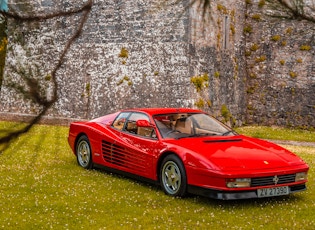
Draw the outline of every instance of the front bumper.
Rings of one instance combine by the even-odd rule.
[[[258,198],[257,191],[258,190],[242,191],[232,192],[228,191],[224,191],[209,189],[193,186],[188,186],[188,192],[192,194],[198,195],[210,198],[222,200],[230,200],[245,199]],[[297,185],[289,186],[290,192],[290,194],[306,190],[306,185],[304,184],[299,184],[301,185]]]

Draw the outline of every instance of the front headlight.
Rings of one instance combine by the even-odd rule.
[[[305,172],[299,172],[301,173],[296,173],[295,179],[295,183],[296,182],[307,180],[307,173]]]
[[[233,179],[227,179],[226,182],[226,186],[229,188],[241,188],[250,187],[251,181],[251,179],[249,178],[237,178]]]

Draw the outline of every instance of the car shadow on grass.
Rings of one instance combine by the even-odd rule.
[[[303,201],[305,197],[301,194],[291,194],[289,195],[272,197],[264,198],[238,199],[240,200],[218,200],[200,196],[189,195],[191,200],[192,198],[194,201],[195,202],[205,204],[213,206],[224,205],[225,207],[232,206],[230,207],[235,207],[239,206],[242,207],[263,206],[278,204],[285,204],[292,203],[292,204]]]
[[[200,196],[192,194],[187,194],[184,198],[177,197],[177,199],[182,200],[186,202],[191,202],[200,204],[204,205],[215,206],[236,207],[242,207],[265,206],[277,204],[283,204],[303,202],[304,198],[303,192],[298,194],[293,194],[282,196],[263,198],[240,199],[238,200],[219,200],[207,197]],[[146,188],[152,192],[161,193],[167,198],[171,197],[164,193],[160,185],[156,183],[152,183],[135,178],[131,178],[125,175],[114,173],[102,168],[95,168],[95,170],[105,175],[108,175],[115,178],[134,185],[141,186],[142,189],[146,190]]]

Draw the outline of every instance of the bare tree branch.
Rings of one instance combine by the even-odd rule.
[[[61,12],[54,12],[49,14],[37,15],[22,15],[17,12],[13,9],[11,8],[9,12],[1,12],[3,15],[9,18],[13,18],[17,20],[30,21],[46,20],[49,19],[62,16],[69,16],[80,13],[86,11],[90,11],[91,8],[93,3],[93,0],[90,0],[87,2],[81,7],[80,8],[69,11]]]
[[[308,7],[310,11],[314,11],[314,7],[305,5],[305,0],[275,0],[273,1],[268,1],[272,4],[273,2],[275,3],[279,3],[283,8],[289,12],[290,16],[289,18],[293,19],[302,20],[306,20],[315,23],[315,17],[305,11],[305,8]]]
[[[40,95],[40,86],[38,81],[34,78],[25,78],[27,84],[30,89],[27,93],[24,88],[15,87],[17,88],[15,89],[26,95],[30,96],[32,100],[42,107],[41,111],[24,127],[14,131],[10,131],[0,138],[0,144],[2,144],[2,150],[6,147],[8,143],[15,139],[19,136],[29,131],[32,127],[32,126],[40,121],[42,117],[53,104],[57,101],[58,97],[57,90],[58,92],[58,84],[56,74],[63,62],[65,56],[73,43],[80,35],[82,31],[84,25],[87,20],[93,4],[93,0],[89,0],[86,4],[79,9],[67,12],[60,12],[47,15],[23,16],[20,15],[15,12],[13,13],[7,13],[1,12],[8,17],[17,20],[27,21],[44,20],[56,17],[64,16],[68,16],[79,13],[83,13],[79,24],[75,31],[71,37],[67,42],[61,54],[57,63],[54,67],[51,73],[52,80],[54,86],[52,99],[48,100]]]

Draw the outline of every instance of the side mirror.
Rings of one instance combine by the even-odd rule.
[[[136,123],[137,127],[151,127],[151,128],[155,126],[148,121],[146,120],[137,120]]]

